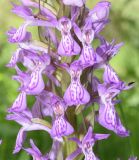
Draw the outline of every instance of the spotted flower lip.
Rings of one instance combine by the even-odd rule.
[[[65,102],[70,106],[74,105],[78,105],[85,104],[90,101],[90,96],[88,92],[83,86],[80,81],[80,77],[82,73],[82,66],[77,63],[79,62],[75,63],[75,62],[71,64],[69,69],[68,70],[69,73],[71,77],[71,82],[69,86],[65,92],[64,97]]]
[[[66,17],[62,17],[59,21],[58,23],[58,27],[57,28],[61,31],[61,35],[62,35],[61,41],[58,48],[58,54],[62,56],[71,56],[76,55],[80,53],[80,47],[77,43],[73,38],[71,35],[70,31],[72,27],[71,20]]]
[[[78,156],[79,154],[83,153],[85,156],[85,160],[98,160],[98,159],[94,154],[92,150],[92,148],[95,144],[95,142],[99,140],[106,139],[111,135],[107,134],[94,134],[92,130],[92,126],[91,128],[90,126],[86,134],[82,140],[80,141],[79,139],[72,137],[74,138],[71,138],[69,139],[77,143],[78,147],[77,150],[67,157],[66,160],[72,160]]]
[[[83,6],[86,0],[71,0],[73,1],[69,0],[63,0],[63,3],[66,5],[76,6],[81,7]]]

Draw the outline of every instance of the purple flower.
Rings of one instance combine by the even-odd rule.
[[[104,83],[102,84],[98,84],[98,92],[100,99],[99,106],[100,104],[99,112],[98,121],[101,125],[110,130],[114,131],[117,135],[122,136],[128,136],[129,134],[129,133],[122,124],[118,115],[116,112],[114,105],[115,105],[115,101],[113,100],[122,90],[129,89],[128,85],[127,88],[124,83],[120,81],[118,77],[114,71],[113,71],[111,67],[107,65],[105,68],[104,77],[103,75]]]
[[[25,56],[25,54],[23,58],[23,63],[31,72],[31,74],[22,72],[17,66],[16,68],[18,75],[13,77],[15,78],[14,79],[18,80],[21,84],[20,90],[26,92],[27,94],[31,94],[34,95],[38,94],[42,92],[45,86],[42,75],[42,73],[45,69],[48,64],[49,66],[50,61],[50,57],[48,55],[42,54],[41,56],[28,52],[30,53]]]
[[[114,41],[115,43],[114,39],[111,43],[109,43],[103,39],[103,41],[101,45],[96,49],[97,54],[102,57],[104,61],[108,61],[109,60],[117,54],[120,49],[123,45],[123,43],[121,43],[114,45]]]
[[[51,102],[53,110],[54,116],[55,114],[55,119],[54,119],[51,132],[51,136],[56,139],[60,140],[63,136],[67,136],[73,133],[74,131],[73,127],[70,124],[67,120],[66,120],[64,115],[67,107],[65,103],[62,99],[57,96],[53,95],[52,98]]]
[[[26,136],[26,132],[28,131],[41,130],[48,131],[46,132],[50,133],[50,128],[49,128],[46,126],[45,125],[33,122],[33,117],[32,113],[28,110],[25,110],[20,113],[15,112],[12,114],[7,115],[6,119],[9,120],[13,120],[20,124],[22,126],[17,136],[15,148],[13,153],[18,153],[21,149],[24,142]]]
[[[34,143],[32,139],[30,139],[30,142],[31,148],[23,148],[26,152],[32,156],[33,160],[50,160],[48,154],[47,154],[43,156],[39,149],[37,147]]]
[[[84,27],[82,31],[81,31],[79,27],[74,23],[74,31],[79,40],[82,42],[82,46],[83,46],[81,54],[79,58],[79,59],[82,63],[83,64],[90,64],[90,66],[94,64],[96,60],[96,55],[91,43],[92,43],[92,42],[94,38],[94,31],[91,26],[85,27]]]
[[[61,41],[58,47],[58,54],[64,56],[69,56],[76,55],[80,53],[80,47],[77,43],[72,37],[70,31],[72,27],[72,23],[71,23],[70,19],[69,19],[66,17],[62,17],[59,21],[58,25],[58,29],[61,31],[61,35],[62,35]]]
[[[75,105],[80,105],[88,103],[90,99],[90,96],[86,89],[84,88],[80,81],[80,77],[82,73],[83,67],[84,66],[82,66],[77,63],[73,62],[70,66],[70,68],[66,70],[69,72],[69,73],[71,77],[71,82],[69,86],[65,92],[64,97],[65,102],[70,106]]]
[[[63,0],[63,3],[66,5],[76,6],[81,7],[83,6],[86,0],[71,0],[73,1],[69,0]]]
[[[98,160],[98,159],[94,154],[92,150],[92,147],[96,144],[94,143],[98,140],[107,139],[109,136],[109,134],[94,134],[92,130],[92,127],[89,127],[88,131],[82,140],[83,141],[81,141],[76,138],[70,138],[70,140],[75,141],[77,143],[78,147],[75,152],[74,152],[65,159],[68,160],[72,160],[78,156],[79,154],[83,153],[85,156],[85,160]]]
[[[45,106],[42,108],[42,112],[44,116],[52,116],[53,123],[52,126],[51,133],[51,137],[60,141],[62,141],[62,137],[65,136],[67,136],[73,133],[74,131],[73,127],[70,124],[66,119],[65,116],[65,112],[67,108],[66,104],[63,99],[57,96],[50,92],[44,91],[43,91],[39,97],[38,95],[38,101],[39,101]]]

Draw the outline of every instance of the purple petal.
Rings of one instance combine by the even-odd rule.
[[[95,134],[95,139],[98,140],[106,139],[111,135],[109,134]]]
[[[7,35],[8,33],[8,38],[9,42],[14,43],[20,43],[26,41],[28,41],[30,38],[31,37],[29,32],[26,31],[26,29],[30,23],[31,22],[25,22],[24,24],[20,26],[17,30],[15,28],[13,31],[13,29],[8,32]]]
[[[92,140],[93,136],[93,131],[92,127],[89,127],[88,131],[87,132],[82,141],[82,143],[86,143],[88,141]]]
[[[21,149],[25,139],[26,135],[25,130],[24,132],[24,128],[21,128],[18,133],[16,141],[15,150],[14,148],[13,154],[14,154],[18,153]]]
[[[18,48],[20,49],[17,49],[16,51],[12,56],[9,63],[5,66],[9,67],[15,67],[16,63],[20,60],[20,57],[22,53],[22,49]]]
[[[90,99],[90,96],[86,89],[80,84],[76,83],[71,83],[69,87],[67,89],[64,95],[64,99],[66,103],[70,106],[75,105],[80,105],[88,103]]]
[[[33,150],[39,155],[41,155],[41,153],[39,149],[37,148],[32,139],[30,139],[30,144]]]
[[[24,126],[31,123],[30,120],[30,118],[25,115],[21,113],[20,114],[18,113],[13,113],[15,114],[10,114],[6,116],[6,119],[9,120],[13,120],[20,124],[20,125]]]
[[[41,105],[39,100],[37,98],[36,101],[33,106],[32,108],[32,112],[33,118],[40,118],[41,119],[42,118]]]
[[[20,112],[24,111],[27,107],[26,98],[26,93],[25,92],[21,92],[18,96],[10,109],[8,109],[8,112]]]
[[[13,6],[12,12],[18,15],[19,16],[23,17],[21,18],[26,18],[30,16],[33,16],[32,11],[31,9],[25,6],[20,6],[13,3],[12,2]]]
[[[119,83],[120,81],[120,80],[118,76],[114,70],[108,65],[105,66],[105,71],[103,77],[104,82],[107,83]]]

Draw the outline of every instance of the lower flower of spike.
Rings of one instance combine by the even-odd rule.
[[[98,160],[98,159],[94,154],[92,150],[92,147],[96,144],[94,143],[98,140],[107,139],[109,136],[109,134],[94,134],[92,130],[92,127],[89,127],[88,131],[84,137],[81,141],[79,139],[72,137],[74,138],[71,138],[69,139],[77,143],[78,147],[77,150],[67,157],[66,160],[72,160],[78,156],[79,154],[83,153],[85,156],[85,160]]]
[[[54,119],[52,128],[51,132],[51,136],[56,139],[61,140],[63,136],[67,136],[73,133],[74,131],[73,127],[71,126],[69,122],[65,119],[64,114],[67,107],[65,104],[65,102],[60,98],[54,95],[52,101],[52,106],[55,117],[55,119]]]

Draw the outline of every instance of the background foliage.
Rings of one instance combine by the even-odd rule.
[[[111,41],[114,37],[118,43],[122,41],[126,44],[122,48],[119,53],[111,62],[111,64],[115,69],[120,76],[121,79],[128,82],[131,81],[135,81],[136,83],[135,88],[129,91],[124,92],[119,96],[122,101],[121,106],[117,106],[117,110],[122,118],[124,124],[128,127],[131,132],[131,136],[129,141],[129,138],[121,138],[103,128],[98,125],[95,126],[95,132],[107,132],[113,135],[107,140],[100,142],[96,145],[95,149],[97,154],[103,160],[116,160],[120,157],[120,160],[127,160],[131,154],[131,150],[135,155],[139,157],[139,92],[138,82],[139,78],[139,0],[110,0],[112,3],[112,9],[110,15],[111,22],[106,28],[103,32],[107,40]],[[18,27],[22,22],[22,20],[10,12],[11,5],[9,0],[0,0],[0,136],[3,140],[3,143],[0,147],[0,160],[28,160],[31,158],[23,151],[16,155],[12,155],[12,151],[14,147],[16,136],[20,126],[13,122],[5,121],[6,112],[7,108],[12,104],[18,93],[17,91],[18,85],[16,82],[11,79],[11,75],[15,73],[14,70],[9,69],[5,67],[16,47],[16,45],[12,45],[7,43],[6,32],[10,26]],[[43,152],[48,151],[51,143],[49,136],[45,132],[41,131],[29,132],[27,139],[28,138],[33,137],[33,138],[39,147]],[[97,0],[88,0],[88,5],[91,9],[99,1]],[[123,109],[123,113],[121,112],[120,107],[124,108]],[[16,0],[13,1],[16,2]]]

